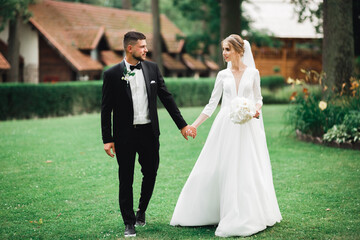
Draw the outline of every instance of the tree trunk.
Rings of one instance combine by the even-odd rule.
[[[241,12],[240,10],[241,4],[243,0],[221,0],[221,17],[220,32],[220,36],[221,40],[222,40],[227,37],[231,34],[239,34],[240,36],[241,30]],[[225,66],[223,61],[220,57],[218,62],[219,66]]]
[[[11,67],[8,72],[7,77],[7,81],[10,82],[19,82],[19,53],[20,49],[19,30],[21,18],[18,14],[13,20],[9,21],[9,29],[8,48],[7,52],[9,64],[11,65]]]
[[[354,55],[356,56],[360,56],[360,27],[359,29],[360,23],[360,1],[356,0],[353,0],[353,22],[354,40],[354,47],[355,47],[354,51]],[[358,69],[360,67],[359,65]],[[356,69],[356,66],[355,67]],[[359,73],[360,75],[360,72]]]
[[[122,0],[122,9],[126,9],[131,10],[132,8],[132,4],[131,0]]]
[[[161,28],[160,23],[159,4],[159,0],[152,0],[152,8],[153,28],[153,37],[152,42],[153,52],[152,56],[153,60],[155,60],[161,72],[162,74],[163,72],[162,54],[161,43],[162,43],[160,30]]]
[[[221,39],[225,38],[231,34],[240,34],[241,32],[241,15],[240,8],[242,0],[221,0]]]
[[[346,0],[324,0],[323,7],[324,18],[323,25],[323,30],[324,34],[323,41],[323,54],[322,52],[323,69],[326,74],[326,76],[324,84],[331,88],[334,87],[338,90],[341,90],[342,84],[346,82],[349,87],[350,78],[354,69],[354,43],[352,17],[352,1]]]

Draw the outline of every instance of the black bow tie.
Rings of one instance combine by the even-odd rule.
[[[139,69],[140,71],[141,67],[141,64],[140,63],[138,64],[134,66],[135,65],[130,65],[130,70],[133,71],[135,69]]]

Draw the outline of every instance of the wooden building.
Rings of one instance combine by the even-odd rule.
[[[252,43],[252,49],[257,68],[259,69],[261,75],[269,75],[280,74],[285,78],[289,77],[296,78],[303,78],[304,74],[299,70],[304,69],[312,69],[318,71],[322,71],[322,60],[321,51],[319,46],[321,42],[322,34],[316,33],[314,26],[309,20],[302,23],[297,22],[298,17],[294,10],[295,6],[288,0],[252,0],[243,4],[244,10],[250,17],[253,21],[251,27],[257,30],[272,33],[275,39],[281,41],[283,44],[281,48],[258,47]],[[320,0],[316,0],[313,4],[315,4]],[[244,33],[244,37],[246,40],[246,34]]]
[[[149,52],[149,60],[151,60],[152,50],[152,17],[151,13],[102,7],[79,3],[65,2],[49,0],[43,0],[29,6],[33,16],[28,23],[20,25],[20,53],[24,60],[23,64],[23,81],[33,83],[100,79],[104,66],[115,64],[121,61],[124,57],[123,36],[127,31],[139,31],[146,34]],[[184,40],[177,37],[184,36],[181,30],[174,25],[165,15],[161,15],[161,35],[162,39],[164,71],[164,76],[178,76],[195,75],[199,69],[188,67],[182,58]],[[8,26],[0,34],[0,39],[5,44],[8,39]],[[202,64],[199,60],[193,59],[198,65]],[[0,48],[1,52],[6,55]]]
[[[10,69],[10,65],[5,58],[1,53],[0,51],[0,82],[3,82],[4,77],[5,78],[4,74],[6,70]]]

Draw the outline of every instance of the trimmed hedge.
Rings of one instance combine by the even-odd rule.
[[[261,77],[261,86],[267,88],[271,89],[272,90],[286,86],[285,79],[281,76],[273,75],[275,76],[271,76]]]
[[[303,86],[300,85],[296,86],[288,85],[281,88],[276,88],[278,89],[271,90],[268,88],[262,86],[262,90],[263,102],[266,104],[282,104],[289,103],[290,99],[291,96],[293,92],[297,92],[297,96],[301,96],[304,95],[303,90]],[[316,85],[312,85],[314,86],[307,86],[308,90],[315,96],[319,98],[321,98],[322,92],[321,88]]]
[[[32,84],[15,83],[7,84],[9,83],[0,84],[0,120],[19,119],[25,119],[37,117],[48,117],[69,115],[94,112],[100,112],[102,89],[102,81],[88,81],[86,82],[71,82],[51,84],[52,83]],[[167,78],[165,81],[169,90],[173,95],[176,102],[180,107],[197,106],[204,106],[208,103],[214,84],[215,78],[203,78],[196,80],[192,78]],[[285,98],[280,100],[272,97],[274,94],[268,91],[265,86],[263,93],[269,93],[264,95],[264,103],[282,103],[287,102],[290,95]],[[261,83],[274,80],[267,80],[268,77],[261,77]],[[162,107],[160,100],[158,105]]]
[[[214,86],[215,78],[204,78],[196,80],[192,78],[171,78],[164,80],[166,81],[166,85],[168,89],[172,94],[174,98],[177,105],[182,107],[199,106],[205,106],[208,102],[211,95],[212,90]],[[161,107],[163,106],[159,99],[157,104]]]
[[[94,81],[90,82],[74,82],[51,84],[0,84],[0,120],[16,119],[20,119],[38,117],[43,117],[62,116],[72,114],[78,114],[86,112],[90,112],[99,111],[100,107],[102,82],[98,81]]]

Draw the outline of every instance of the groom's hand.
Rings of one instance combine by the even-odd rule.
[[[104,149],[107,154],[111,157],[114,157],[114,154],[116,154],[114,144],[115,143],[112,142],[104,144]],[[112,153],[111,151],[112,149]]]
[[[194,126],[187,125],[187,126],[181,129],[181,133],[186,140],[188,140],[188,136],[190,136],[194,138],[196,137],[196,128],[192,127]]]

